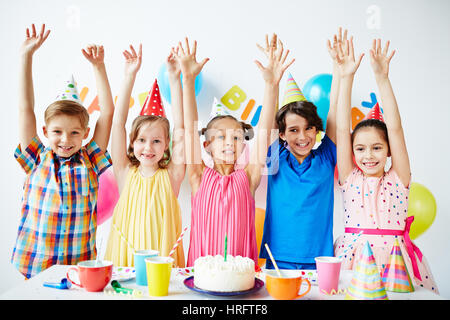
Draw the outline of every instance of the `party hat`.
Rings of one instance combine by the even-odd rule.
[[[153,115],[157,116],[166,117],[161,97],[159,87],[157,81],[157,79],[155,79],[152,89],[149,92],[144,102],[143,106],[141,110],[140,115]]]
[[[57,95],[56,100],[71,100],[76,102],[80,104],[82,104],[77,88],[73,75],[66,81],[63,89],[62,92]]]
[[[381,110],[380,111],[379,103],[377,102],[372,109],[368,112],[363,120],[374,119],[380,120],[380,121],[384,122],[384,121]]]
[[[307,100],[298,86],[293,77],[289,72],[286,87],[284,95],[282,106],[284,106],[292,102],[301,101],[307,101]]]
[[[380,276],[380,274],[372,251],[369,242],[367,241],[361,253],[357,262],[353,273],[353,277],[349,286],[347,289],[346,300],[388,300],[385,288]]]
[[[219,102],[218,101],[216,97],[214,97],[214,99],[211,110],[210,116],[210,120],[215,117],[221,115],[231,115],[231,114],[228,110],[228,108]]]
[[[411,280],[402,255],[398,240],[396,238],[390,254],[389,262],[384,270],[382,279],[384,283],[386,290],[394,292],[413,292],[414,290]]]

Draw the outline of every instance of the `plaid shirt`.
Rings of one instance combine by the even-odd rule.
[[[16,150],[14,156],[27,174],[24,186],[24,190],[18,234],[11,260],[15,266],[27,279],[55,264],[75,264],[80,261],[94,259],[96,255],[95,239],[97,223],[97,210],[98,176],[112,164],[108,152],[102,152],[98,145],[93,140],[69,158],[58,157],[49,147],[45,148],[39,137],[35,137],[27,148],[23,152],[19,145]]]

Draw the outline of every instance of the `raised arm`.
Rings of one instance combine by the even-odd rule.
[[[375,77],[379,91],[384,114],[384,119],[388,132],[392,166],[402,182],[404,186],[408,186],[411,178],[410,164],[399,111],[396,99],[389,78],[389,64],[395,52],[395,50],[388,54],[390,41],[387,41],[383,50],[380,39],[376,40],[374,38],[372,48],[370,51],[371,60],[371,64]]]
[[[200,184],[201,177],[205,166],[201,158],[201,151],[200,138],[198,132],[198,118],[197,105],[195,95],[195,79],[209,59],[205,58],[202,62],[196,62],[197,41],[194,41],[192,51],[190,50],[188,38],[185,38],[185,49],[180,41],[178,47],[178,52],[172,51],[180,65],[182,74],[183,92],[183,98],[185,137],[185,150],[187,171],[192,190],[195,192]]]
[[[258,61],[254,61],[261,71],[265,84],[264,95],[260,120],[258,124],[255,143],[251,152],[249,162],[245,169],[250,182],[250,189],[253,195],[258,186],[261,178],[262,170],[266,163],[267,152],[271,138],[271,131],[277,103],[279,88],[279,83],[285,71],[296,59],[292,59],[288,64],[286,60],[290,50],[284,52],[283,45],[281,43],[275,53],[274,47],[270,47],[267,66],[265,67]]]
[[[88,45],[86,49],[82,49],[82,52],[88,61],[92,63],[93,68],[96,81],[98,97],[99,99],[100,115],[96,124],[93,136],[94,141],[96,142],[102,151],[106,151],[109,141],[114,110],[114,104],[104,62],[104,48],[100,45]]]
[[[43,24],[39,33],[36,32],[35,24],[31,25],[31,33],[28,27],[26,30],[26,38],[21,47],[20,53],[21,55],[21,59],[19,75],[19,142],[22,149],[26,148],[37,134],[36,123],[36,117],[34,111],[34,92],[32,74],[32,60],[34,52],[42,45],[50,34],[50,30],[45,31],[45,24]]]
[[[346,40],[343,45],[338,44],[338,65],[341,78],[337,105],[336,124],[337,158],[337,163],[339,175],[339,182],[343,183],[353,169],[354,164],[353,164],[351,136],[351,96],[354,77],[364,55],[362,53],[356,61],[354,54],[353,39],[352,37],[350,40]]]
[[[347,30],[345,29],[342,35],[342,29],[343,28],[339,27],[337,36],[336,33],[333,38],[333,43],[329,40],[327,40],[327,48],[329,53],[332,60],[332,80],[330,92],[330,104],[328,113],[327,117],[326,130],[326,135],[336,144],[336,113],[338,97],[339,93],[340,81],[340,74],[338,64],[338,45],[341,44],[342,45],[347,39]]]
[[[184,116],[183,113],[183,96],[181,81],[180,77],[181,69],[180,65],[172,51],[167,58],[166,62],[167,66],[169,82],[171,94],[171,102],[173,122],[172,147],[172,160],[169,165],[168,169],[171,180],[172,188],[177,196],[181,185],[184,178],[186,169],[185,154]],[[171,48],[177,54],[179,49]]]
[[[127,156],[127,142],[126,125],[129,109],[130,99],[137,73],[140,68],[142,60],[142,45],[140,45],[139,52],[135,52],[134,48],[130,45],[131,52],[125,50],[123,53],[125,59],[124,78],[118,96],[116,108],[113,119],[112,132],[111,157],[112,155],[114,173],[119,187],[119,191],[121,191],[125,181],[126,174],[130,164],[130,162]]]

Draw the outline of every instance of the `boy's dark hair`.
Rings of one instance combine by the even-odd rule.
[[[383,121],[376,119],[365,119],[367,120],[363,120],[356,125],[351,135],[351,141],[353,146],[354,139],[356,134],[360,129],[365,128],[372,127],[376,129],[380,132],[382,137],[385,141],[389,147],[388,131],[386,125]]]
[[[286,130],[286,121],[285,119],[289,112],[290,113],[296,114],[306,119],[309,125],[315,127],[317,131],[323,131],[323,123],[317,112],[317,107],[312,103],[308,101],[295,101],[297,102],[292,102],[284,106],[277,112],[275,117],[278,128],[280,133],[284,133]]]
[[[207,127],[200,130],[199,133],[201,135],[205,135],[205,138],[208,139],[207,136],[207,131],[211,129],[214,123],[219,120],[227,118],[232,119],[239,123],[241,126],[244,132],[244,139],[248,141],[249,140],[251,140],[254,136],[254,130],[252,126],[242,121],[239,121],[234,117],[230,115],[219,115],[217,116],[216,116],[208,122]]]

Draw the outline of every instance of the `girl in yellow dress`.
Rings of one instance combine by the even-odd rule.
[[[142,44],[138,53],[130,46],[131,52],[125,50],[125,76],[118,99],[113,120],[112,133],[112,146],[111,151],[114,173],[119,189],[120,197],[114,210],[109,238],[104,258],[111,261],[117,266],[134,266],[133,250],[158,250],[161,256],[167,256],[171,250],[182,230],[181,211],[177,198],[185,173],[184,148],[184,129],[183,122],[182,93],[180,75],[180,68],[172,53],[167,58],[167,67],[171,92],[172,109],[174,127],[172,144],[173,158],[169,151],[170,136],[170,127],[169,122],[164,116],[156,115],[140,115],[133,122],[129,138],[129,144],[127,148],[126,123],[128,114],[130,97],[137,73],[141,65],[142,57]],[[175,260],[175,265],[179,267],[185,267],[184,250],[181,242],[176,251],[172,256]]]

